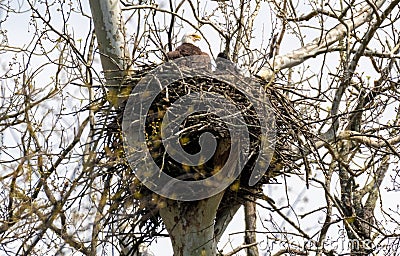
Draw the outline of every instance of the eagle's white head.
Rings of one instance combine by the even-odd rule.
[[[195,44],[195,42],[201,40],[202,37],[199,35],[195,33],[188,33],[184,35],[182,39],[182,43],[188,43]]]

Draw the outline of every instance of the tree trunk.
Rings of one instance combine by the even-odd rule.
[[[121,102],[127,97],[127,92],[121,91],[121,84],[125,77],[130,75],[131,58],[125,40],[125,26],[122,18],[119,0],[89,0],[98,46],[100,53],[100,57],[103,70],[109,92],[108,99],[114,107],[118,107]]]
[[[167,204],[165,208],[160,209],[160,214],[166,227],[171,239],[174,252],[174,256],[211,256],[216,255],[216,246],[217,242],[214,235],[214,226],[217,209],[223,196],[223,192],[204,200],[189,202],[181,202],[167,199]]]

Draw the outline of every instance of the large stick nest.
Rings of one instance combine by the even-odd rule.
[[[176,81],[170,84],[158,94],[151,106],[146,118],[145,132],[148,149],[156,164],[170,176],[190,180],[198,180],[206,178],[212,175],[224,165],[229,151],[231,138],[226,126],[221,118],[211,113],[193,113],[180,124],[180,143],[187,153],[194,154],[200,151],[199,138],[205,132],[212,132],[218,143],[217,151],[214,156],[204,164],[197,166],[187,166],[176,161],[167,154],[161,140],[160,129],[163,118],[168,108],[181,97],[190,93],[208,93],[212,92],[223,96],[235,105],[242,115],[247,125],[250,136],[250,157],[241,174],[233,184],[226,189],[219,209],[223,209],[232,205],[233,200],[243,203],[249,195],[258,198],[263,198],[262,189],[263,185],[273,181],[273,177],[286,172],[294,172],[298,167],[294,164],[293,151],[297,146],[298,134],[302,127],[301,116],[291,107],[291,103],[271,84],[264,88],[269,98],[269,103],[275,116],[276,128],[276,137],[275,150],[267,171],[255,186],[249,186],[248,181],[260,149],[262,130],[255,110],[246,95],[226,81],[213,77],[201,76],[201,69],[198,75]],[[136,177],[129,164],[124,159],[124,155],[121,124],[125,107],[124,103],[120,108],[113,112],[104,113],[103,120],[108,123],[104,145],[105,151],[100,154],[101,161],[110,163],[107,168],[107,173],[112,173],[120,178],[115,190],[119,191],[119,208],[113,211],[123,231],[118,236],[120,243],[138,245],[142,242],[152,240],[160,231],[161,221],[157,210],[165,205],[164,199],[146,188]],[[129,90],[133,89],[145,75],[156,67],[146,66],[141,68],[123,85]],[[231,81],[236,75],[239,80],[241,76],[236,69],[231,69],[227,75]],[[139,248],[134,246],[130,251],[135,251]]]

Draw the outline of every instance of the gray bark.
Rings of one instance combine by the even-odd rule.
[[[254,198],[251,199],[253,200],[246,201],[244,205],[245,217],[245,245],[254,244],[257,242],[256,235],[256,222],[257,218],[256,213],[256,203]],[[256,244],[247,248],[246,249],[247,255],[250,256],[259,256],[258,248]]]
[[[191,202],[181,202],[167,199],[167,207],[160,209],[160,213],[171,239],[174,252],[174,256],[195,256],[204,255],[211,256],[216,255],[217,241],[214,235],[214,222],[217,210],[223,195],[223,192],[222,192],[207,199]]]
[[[93,19],[100,57],[103,70],[109,92],[109,100],[116,108],[126,96],[121,89],[121,83],[130,73],[131,58],[125,40],[125,31],[124,22],[122,21],[121,8],[120,10],[119,0],[89,0],[91,10]]]

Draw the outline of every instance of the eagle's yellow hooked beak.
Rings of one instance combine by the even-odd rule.
[[[193,37],[195,41],[198,41],[202,39],[202,37],[200,35],[196,34],[192,34],[192,38]]]

